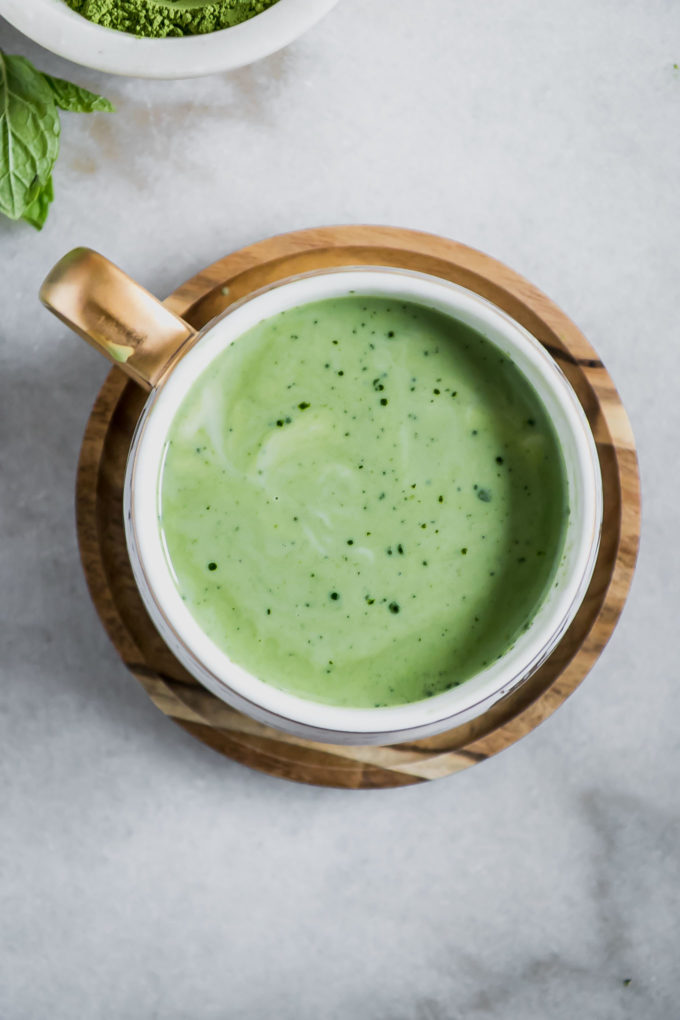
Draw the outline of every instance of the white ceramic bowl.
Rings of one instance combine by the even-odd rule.
[[[0,0],[0,15],[26,35],[47,49],[76,63],[109,73],[137,77],[167,79],[198,77],[247,65],[284,47],[306,31],[335,5],[339,0],[281,0],[271,8],[239,25],[209,34],[163,39],[140,39],[129,34],[96,25],[72,10],[61,0]]]
[[[509,316],[473,292],[424,274],[377,267],[319,271],[274,285],[238,303],[205,327],[194,346],[178,361],[162,385],[151,394],[137,428],[128,461],[125,491],[126,534],[135,577],[152,619],[169,646],[189,671],[217,696],[263,722],[308,739],[347,744],[393,743],[427,736],[475,718],[527,678],[545,660],[576,613],[590,581],[598,549],[602,515],[602,484],[595,444],[582,408],[564,375],[539,342]],[[456,688],[417,703],[376,709],[334,707],[303,699],[259,680],[234,663],[206,636],[177,592],[158,526],[159,486],[166,435],[177,410],[190,386],[226,346],[258,322],[285,309],[316,300],[344,295],[350,292],[410,299],[451,315],[472,326],[513,359],[543,401],[560,440],[566,471],[570,509],[563,551],[554,581],[529,626],[500,660]]]

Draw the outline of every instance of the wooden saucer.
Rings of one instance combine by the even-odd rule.
[[[122,501],[126,456],[146,394],[114,367],[96,399],[83,440],[77,479],[77,522],[80,551],[90,592],[103,624],[127,667],[143,686],[158,708],[199,740],[240,763],[280,777],[325,786],[352,788],[383,788],[408,785],[448,775],[494,755],[531,731],[565,701],[588,673],[607,642],[622,611],[634,570],[639,540],[640,498],[635,444],[627,416],[608,373],[580,331],[551,301],[519,275],[484,254],[440,237],[402,229],[366,226],[345,226],[295,232],[262,241],[223,258],[180,287],[164,304],[199,328],[234,301],[270,282],[322,267],[363,264],[404,267],[441,277],[476,291],[506,311],[538,338],[560,364],[580,399],[596,439],[604,485],[604,521],[602,543],[592,582],[580,611],[552,656],[528,682],[475,721],[426,740],[386,747],[346,747],[314,743],[282,734],[234,711],[197,683],[169,652],[147,615],[133,580],[124,537]]]

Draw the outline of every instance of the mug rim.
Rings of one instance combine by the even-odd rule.
[[[596,446],[582,406],[557,363],[535,337],[507,313],[477,293],[452,282],[413,270],[378,265],[329,267],[277,281],[240,299],[211,321],[198,334],[194,345],[177,361],[148,398],[133,437],[125,477],[125,519],[126,537],[134,575],[146,606],[165,641],[187,669],[214,694],[257,719],[294,734],[335,743],[386,743],[428,735],[469,721],[523,683],[549,655],[572,620],[588,588],[598,551],[602,516],[602,485]],[[478,329],[488,341],[506,351],[537,393],[551,418],[565,466],[570,510],[558,566],[534,611],[528,630],[519,634],[497,660],[456,687],[424,700],[380,708],[349,708],[308,700],[262,681],[234,663],[205,633],[180,598],[157,519],[164,439],[185,394],[216,356],[251,327],[285,309],[348,293],[399,296],[437,309]]]

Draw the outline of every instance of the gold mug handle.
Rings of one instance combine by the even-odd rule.
[[[196,337],[196,330],[182,319],[172,313],[157,299],[106,258],[89,248],[76,248],[60,260],[48,274],[40,289],[40,299],[48,309],[144,388],[153,389]]]

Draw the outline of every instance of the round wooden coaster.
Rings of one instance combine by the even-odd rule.
[[[634,569],[639,539],[639,481],[634,441],[628,419],[608,373],[580,331],[551,301],[516,273],[484,254],[440,237],[402,229],[366,226],[347,226],[299,231],[266,240],[224,257],[179,288],[164,303],[199,328],[237,299],[273,281],[322,267],[364,264],[405,267],[445,278],[480,293],[510,314],[543,343],[564,370],[585,409],[596,440],[604,484],[604,521],[602,543],[594,575],[583,605],[555,652],[530,680],[479,719],[435,737],[389,747],[352,747],[318,744],[282,734],[231,709],[194,680],[167,649],[147,615],[133,580],[124,537],[122,495],[127,452],[146,394],[114,367],[97,398],[83,440],[77,480],[77,528],[82,561],[94,604],[120,656],[160,710],[200,740],[230,758],[278,777],[326,786],[353,788],[383,788],[407,785],[448,775],[494,755],[534,729],[572,693],[595,663],[621,614]]]

